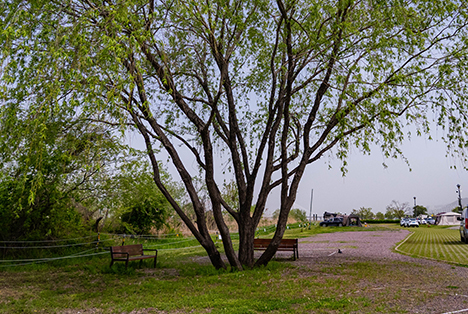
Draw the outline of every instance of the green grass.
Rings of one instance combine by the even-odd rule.
[[[314,309],[348,311],[357,306],[362,307],[369,303],[366,299],[357,300],[341,297],[329,296],[335,289],[348,289],[350,285],[341,280],[327,280],[326,288],[320,287],[315,276],[298,279],[297,271],[288,265],[272,262],[268,267],[240,272],[214,271],[212,266],[187,265],[176,274],[167,274],[161,269],[151,272],[110,273],[103,270],[92,274],[78,270],[65,271],[33,271],[17,274],[5,272],[0,281],[1,290],[0,303],[4,313],[14,313],[21,312],[32,313],[36,312],[51,313],[67,309],[81,310],[99,308],[102,313],[117,313],[130,312],[135,309],[156,309],[167,312],[218,313],[261,313],[266,312],[287,313],[292,311],[304,313]]]
[[[362,313],[407,313],[410,306],[421,308],[427,303],[444,294],[455,295],[459,289],[467,289],[458,282],[445,282],[449,274],[443,269],[427,268],[417,264],[388,261],[376,263],[371,261],[313,262],[307,264],[273,261],[266,267],[243,271],[217,270],[210,265],[203,250],[193,239],[178,238],[158,240],[126,239],[125,244],[143,242],[145,247],[156,247],[160,250],[156,269],[151,268],[151,261],[145,261],[141,269],[134,263],[126,270],[122,262],[109,267],[110,257],[106,255],[0,269],[0,313],[75,313],[87,311],[95,313],[128,313],[139,310],[143,313]],[[465,249],[457,237],[457,231],[439,227],[423,228],[410,229],[415,233],[399,246],[406,254],[431,257],[438,256],[448,259],[464,252],[456,250]],[[315,226],[305,228],[292,226],[286,233],[287,238],[304,237],[324,232],[387,230],[394,227],[380,226],[364,228],[347,227],[323,228]],[[272,233],[264,233],[261,237],[271,237]],[[444,282],[443,286],[434,286],[439,282]],[[420,274],[415,282],[414,273]]]
[[[285,231],[284,238],[302,238],[312,236],[318,234],[328,233],[343,232],[371,231],[381,231],[393,229],[395,227],[391,224],[386,225],[384,224],[374,225],[370,225],[367,227],[357,227],[353,226],[349,227],[320,227],[317,223],[313,223],[310,227],[303,224],[296,223],[294,224],[288,224],[289,228]],[[265,232],[263,232],[263,229],[256,233],[257,236],[263,238],[269,238],[273,237],[274,233],[274,228],[270,228]]]
[[[2,272],[0,279],[0,306],[2,313],[63,313],[74,313],[99,309],[94,313],[129,313],[138,309],[145,313],[338,313],[386,313],[406,313],[405,307],[391,303],[394,298],[399,297],[402,304],[420,304],[436,296],[437,292],[420,292],[429,283],[429,276],[422,276],[421,288],[402,294],[398,287],[402,279],[410,276],[419,266],[406,263],[391,262],[380,264],[361,262],[333,265],[324,263],[310,266],[295,266],[288,262],[272,262],[266,267],[240,272],[225,270],[215,270],[211,265],[201,265],[186,259],[183,263],[166,267],[136,269],[134,264],[127,272],[121,263],[111,269],[107,266],[109,259],[101,258],[95,261],[89,261],[65,267],[54,267],[24,271],[14,271]],[[452,285],[444,287],[444,291],[455,293]]]
[[[468,254],[468,245],[460,241],[460,237],[459,230],[451,229],[440,226],[422,226],[418,228],[410,229],[413,233],[408,237],[397,247],[397,251],[411,256],[427,258],[468,266],[468,262],[467,258]]]

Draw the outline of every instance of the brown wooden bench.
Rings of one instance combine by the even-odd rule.
[[[294,259],[295,261],[298,257],[299,259],[298,248],[298,239],[282,239],[278,247],[278,251],[292,251],[294,255]],[[260,239],[256,238],[255,240],[254,238],[254,250],[266,250],[272,239]]]
[[[157,249],[143,249],[142,244],[136,244],[134,245],[114,246],[110,248],[111,256],[111,260],[110,267],[112,267],[114,261],[122,261],[126,263],[126,269],[128,266],[128,262],[131,261],[140,260],[140,266],[141,268],[141,263],[143,259],[149,259],[154,258],[154,267],[156,267],[157,255]],[[145,255],[143,251],[155,251],[155,255]]]

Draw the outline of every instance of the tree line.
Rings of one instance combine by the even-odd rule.
[[[417,217],[421,215],[428,215],[427,208],[421,205],[417,205],[412,207],[406,202],[402,203],[393,199],[391,203],[386,208],[386,212],[384,213],[380,212],[374,213],[371,208],[363,207],[358,208],[360,209],[353,209],[351,213],[357,215],[362,219],[376,219],[380,220],[387,219],[400,219],[404,217],[410,216]]]

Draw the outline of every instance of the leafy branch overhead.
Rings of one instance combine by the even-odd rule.
[[[307,165],[327,155],[342,159],[344,172],[348,154],[354,146],[367,154],[376,143],[387,158],[402,156],[399,145],[406,136],[405,125],[413,124],[418,134],[428,134],[433,118],[443,132],[451,152],[465,159],[466,135],[466,72],[467,7],[464,1],[421,0],[391,1],[357,0],[322,1],[207,1],[202,3],[186,1],[110,1],[102,2],[72,0],[68,1],[2,2],[1,19],[2,96],[6,117],[14,112],[30,115],[29,131],[39,139],[45,131],[41,126],[42,117],[53,114],[59,108],[86,113],[95,121],[137,131],[143,136],[157,186],[208,253],[215,267],[226,267],[210,237],[205,217],[207,206],[197,191],[194,178],[200,175],[205,182],[215,220],[222,237],[225,252],[231,266],[240,269],[254,264],[253,243],[256,228],[274,188],[279,190],[280,206],[277,231],[270,246],[256,263],[265,265],[273,256],[286,228],[287,217],[294,203],[298,187]],[[193,205],[195,219],[186,215],[160,177],[159,151],[164,151],[175,168]],[[236,204],[225,198],[220,177],[228,169],[236,185]],[[236,220],[240,236],[239,253],[234,251],[224,216],[226,211]]]

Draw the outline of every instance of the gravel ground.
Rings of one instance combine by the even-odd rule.
[[[299,259],[293,263],[300,267],[304,275],[319,274],[332,279],[356,280],[356,284],[350,287],[355,291],[343,291],[336,296],[350,295],[356,297],[367,297],[375,303],[382,303],[385,309],[393,309],[398,312],[405,311],[409,313],[468,313],[468,268],[455,266],[450,264],[424,259],[416,258],[393,252],[392,249],[409,235],[409,230],[396,230],[394,231],[369,231],[343,232],[320,234],[299,240]],[[371,261],[369,272],[381,269],[381,274],[374,274],[373,279],[356,278],[346,269],[363,261],[367,266]],[[277,252],[277,258],[291,257],[289,252]],[[330,269],[338,269],[338,271],[327,274]],[[369,312],[364,310],[356,310],[356,313]]]

